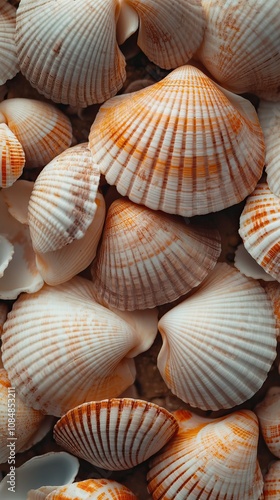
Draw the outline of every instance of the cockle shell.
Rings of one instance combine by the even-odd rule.
[[[133,93],[114,97],[102,105],[90,129],[89,142],[94,161],[98,163],[109,184],[114,184],[121,195],[126,195],[133,201],[153,209],[185,216],[191,216],[221,210],[242,200],[252,191],[261,175],[264,164],[264,146],[262,133],[255,110],[250,102],[220,88],[201,71],[193,66],[187,65],[176,69],[159,82]]]
[[[271,304],[264,291],[257,281],[246,277],[226,263],[218,263],[201,285],[186,299],[161,317],[158,327],[163,339],[163,345],[158,357],[158,367],[168,387],[180,398],[191,405],[205,410],[210,409],[215,410],[232,407],[245,401],[255,394],[265,380],[276,355],[276,322]]]
[[[270,189],[276,196],[280,196],[280,170],[279,166],[280,162],[280,102],[270,102],[261,100],[259,104],[258,111],[259,120],[264,134],[266,149],[265,168],[267,176],[267,182]]]
[[[179,424],[179,431],[156,456],[150,460],[150,470],[147,477],[148,481],[148,489],[152,496],[153,500],[180,500],[184,499],[193,500],[214,500],[218,499],[245,500],[258,499],[262,491],[263,483],[262,475],[257,460],[257,449],[259,433],[257,419],[253,412],[246,410],[241,410],[217,419],[209,419],[193,414],[185,409],[173,412]]]
[[[270,387],[267,392],[264,399],[256,406],[254,410],[258,417],[260,423],[260,427],[265,441],[267,446],[273,455],[279,458],[280,456],[280,387],[274,386],[276,387]]]
[[[88,461],[94,465],[109,470],[123,470],[131,468],[144,461],[161,449],[178,430],[178,425],[175,418],[165,409],[153,403],[137,399],[121,398],[86,403],[70,410],[57,422],[54,428],[54,437],[58,444],[74,454]]]
[[[61,152],[70,146],[72,139],[72,127],[69,118],[61,111],[52,104],[36,100],[24,98],[13,98],[4,100],[0,104],[0,123],[6,123],[11,131],[20,143],[24,152],[27,167],[43,167]]]
[[[25,162],[25,155],[22,147],[20,143],[16,137],[13,133],[5,123],[0,123],[0,189],[1,187],[5,188],[10,186],[19,178],[22,173]]]
[[[15,39],[16,15],[16,11],[15,7],[11,5],[5,0],[0,0],[0,52],[1,56],[0,73],[0,85],[2,85],[9,79],[13,78],[19,70],[18,59],[17,59]]]
[[[248,197],[240,218],[240,224],[239,233],[243,240],[244,246],[249,253],[265,271],[278,281],[280,281],[280,255],[279,251],[280,245],[280,199],[270,191],[267,183],[263,182],[257,185],[253,193]]]
[[[116,481],[108,479],[89,479],[83,481],[75,482],[68,485],[59,487],[45,497],[45,500],[87,500],[85,499],[94,500],[138,500],[131,490]],[[36,497],[28,496],[27,500],[35,500]]]
[[[269,469],[264,478],[264,489],[263,491],[265,500],[278,500],[280,497],[280,460],[273,462],[269,467]]]
[[[14,304],[5,324],[2,340],[3,363],[8,372],[11,382],[17,389],[19,396],[23,398],[26,404],[49,414],[60,416],[70,408],[86,401],[117,396],[135,381],[135,370],[133,357],[149,348],[154,341],[157,331],[157,310],[146,311],[144,321],[141,325],[139,317],[134,321],[134,314],[130,313],[131,321],[124,319],[95,301],[94,288],[92,282],[80,277],[76,277],[66,283],[52,287],[46,285],[37,293],[30,295],[22,294]]]
[[[199,58],[205,66],[219,83],[230,90],[237,93],[250,92],[269,100],[280,100],[279,82],[280,78],[280,54],[279,50],[280,40],[280,6],[278,0],[201,0],[206,15],[207,23],[203,41],[198,52]]]

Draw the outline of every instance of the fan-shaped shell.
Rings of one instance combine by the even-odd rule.
[[[1,187],[5,188],[10,186],[19,178],[22,173],[25,162],[25,155],[22,147],[20,143],[5,123],[0,123],[0,189]]]
[[[115,313],[95,302],[94,288],[91,282],[80,277],[76,277],[66,283],[55,287],[44,286],[40,292],[30,295],[22,294],[15,303],[4,326],[2,341],[3,362],[12,384],[16,387],[19,394],[28,405],[52,415],[60,416],[74,406],[89,400],[117,396],[135,381],[135,363],[131,358],[148,349],[153,342],[157,332],[157,313],[154,309],[147,313],[150,322],[145,322],[145,329],[138,323],[133,325]],[[130,314],[133,322],[133,313]]]
[[[144,461],[160,450],[178,430],[178,425],[175,418],[166,410],[155,404],[141,400],[128,398],[121,398],[86,403],[70,410],[57,422],[54,428],[54,437],[58,444],[74,454],[88,461],[94,465],[109,470],[123,470],[131,468]]]
[[[9,79],[13,78],[19,70],[18,59],[17,59],[15,39],[16,15],[16,11],[15,7],[11,5],[5,0],[0,0],[0,53],[1,57],[0,62],[0,85],[2,85]]]
[[[28,209],[28,219],[32,243],[36,252],[43,253],[57,250],[84,236],[93,219],[97,206],[95,202],[100,176],[99,168],[94,164],[86,142],[75,146],[66,150],[51,161],[42,171],[37,178],[30,199]]]
[[[153,500],[179,500],[183,499],[194,500],[238,499],[250,500],[259,498],[262,491],[263,481],[257,458],[257,448],[259,432],[257,419],[253,412],[246,410],[241,410],[215,420],[197,416],[185,410],[179,410],[173,413],[179,424],[179,431],[156,456],[150,460],[150,470],[147,477],[148,481],[148,489],[152,495]]]
[[[258,184],[253,193],[248,197],[240,218],[240,224],[239,233],[243,240],[244,246],[249,253],[265,271],[278,281],[280,281],[280,255],[279,251],[280,245],[280,199],[271,192],[267,184],[264,182]]]
[[[92,266],[93,279],[98,295],[112,306],[122,310],[128,310],[152,308],[160,304],[173,301],[199,284],[216,264],[220,251],[220,237],[218,232],[184,224],[184,221],[160,212],[155,212],[143,206],[137,205],[126,199],[118,199],[109,207],[98,255]]]
[[[274,462],[270,465],[269,469],[264,478],[264,489],[263,491],[265,500],[278,500],[280,496],[280,462],[279,460]]]
[[[116,481],[108,479],[87,479],[89,480],[79,481],[59,488],[47,495],[46,500],[87,500],[85,499],[94,500],[138,500],[131,490]]]
[[[267,175],[267,182],[270,189],[276,196],[280,196],[280,170],[279,166],[280,162],[280,102],[270,102],[261,100],[258,109],[258,114],[260,122],[264,135],[266,149],[265,168]]]
[[[202,4],[205,11],[207,23],[203,41],[198,53],[200,59],[213,76],[225,87],[236,93],[250,92],[271,100],[280,100],[279,82],[280,78],[280,54],[279,50],[280,40],[280,6],[278,0],[202,0]]]
[[[6,123],[23,148],[27,167],[43,167],[56,156],[70,146],[72,139],[72,128],[71,123],[66,115],[52,104],[36,100],[24,98],[14,98],[5,100],[0,103],[0,122]]]
[[[163,345],[158,357],[158,367],[168,387],[180,398],[191,405],[205,410],[210,409],[215,410],[232,407],[245,401],[255,394],[265,380],[276,354],[276,323],[271,304],[264,291],[257,281],[245,277],[235,269],[224,263],[219,263],[192,295],[166,313],[159,321],[158,327],[163,339]]]
[[[260,427],[265,441],[267,446],[273,455],[279,458],[280,456],[280,387],[270,387],[266,394],[264,399],[256,406],[254,410],[258,417],[260,423]]]
[[[90,130],[89,143],[94,158],[109,183],[116,185],[118,191],[135,202],[156,210],[188,216],[216,211],[237,203],[246,197],[254,188],[261,175],[264,164],[264,146],[262,133],[255,110],[249,101],[221,89],[197,68],[187,65],[173,71],[161,81],[134,93],[114,97],[102,105]]]
[[[33,86],[46,97],[53,101],[76,106],[84,107],[97,102],[102,102],[116,94],[121,87],[125,79],[125,59],[118,47],[116,40],[116,22],[119,11],[119,0],[97,0],[93,2],[89,0],[61,0],[57,2],[50,1],[39,3],[35,0],[22,0],[17,11],[16,24],[16,41],[20,68],[22,72]]]

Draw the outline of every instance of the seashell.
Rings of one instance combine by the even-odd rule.
[[[188,498],[188,500],[205,499],[213,500],[218,499],[252,500],[260,497],[263,485],[263,479],[257,459],[258,431],[258,424],[256,416],[249,410],[236,411],[231,414],[215,419],[210,419],[196,415],[186,410],[178,410],[173,413],[179,424],[179,431],[156,456],[150,460],[150,469],[147,476],[148,482],[148,489],[154,499],[176,500]]]
[[[1,187],[5,188],[11,186],[20,176],[22,172],[25,162],[25,157],[24,152],[20,143],[5,123],[0,123],[0,189]]]
[[[13,245],[9,242],[7,238],[6,238],[2,235],[0,235],[0,278],[2,278],[6,269],[7,269],[8,265],[12,258],[14,253],[14,249]]]
[[[276,321],[276,325],[278,330],[277,336],[279,341],[280,337],[280,286],[279,282],[275,281],[272,282],[263,284],[265,290],[272,304]]]
[[[34,186],[34,182],[32,182],[25,180],[19,180],[8,188],[3,191],[3,198],[7,207],[9,214],[18,221],[22,224],[28,224],[28,205],[32,190]]]
[[[43,486],[39,488],[34,490],[34,489],[29,490],[27,496],[27,500],[46,500],[49,494],[54,491],[58,489],[57,486]]]
[[[109,184],[114,184],[121,195],[127,195],[134,203],[143,204],[152,209],[185,216],[191,216],[221,210],[239,202],[252,192],[261,175],[264,164],[264,146],[262,133],[255,110],[250,102],[222,89],[201,71],[193,66],[187,65],[176,69],[167,75],[163,80],[136,92],[114,97],[102,105],[91,127],[89,138],[89,145],[95,161]]]
[[[269,469],[264,478],[264,498],[267,500],[278,500],[280,496],[280,461],[278,460],[270,464]]]
[[[255,279],[262,280],[268,282],[275,281],[273,277],[267,273],[265,271],[248,252],[245,248],[244,244],[240,244],[237,248],[235,253],[234,264],[237,269],[243,274],[248,277],[251,277]]]
[[[262,182],[257,185],[253,193],[248,197],[240,218],[240,224],[239,233],[243,240],[244,246],[249,253],[263,269],[275,279],[280,282],[280,256],[279,252],[280,224],[280,199],[272,193],[266,183]]]
[[[279,48],[280,40],[280,6],[278,0],[224,0],[201,0],[206,16],[206,28],[203,41],[197,55],[202,62],[220,84],[232,91],[238,93],[250,92],[268,100],[279,100],[280,58]]]
[[[267,392],[264,399],[254,408],[254,410],[258,417],[260,425],[261,431],[267,446],[273,455],[279,458],[280,456],[280,424],[279,426],[280,418],[280,387],[270,387]]]
[[[246,277],[225,263],[218,263],[204,281],[189,297],[162,316],[157,326],[163,338],[163,345],[158,357],[158,368],[167,385],[175,395],[192,406],[207,410],[215,410],[232,407],[245,401],[255,394],[265,380],[276,355],[276,322],[271,304],[264,291],[257,281]]]
[[[258,114],[260,122],[264,135],[266,149],[265,168],[267,176],[267,182],[270,189],[276,196],[280,196],[280,176],[279,172],[280,152],[280,135],[279,131],[280,127],[280,102],[270,102],[261,100],[258,109]]]
[[[114,307],[123,310],[130,310],[152,308],[158,305],[173,301],[200,283],[215,265],[221,250],[219,233],[215,230],[211,230],[185,224],[183,220],[160,212],[155,212],[143,206],[137,205],[126,199],[117,199],[110,206],[108,210],[102,239],[97,258],[93,263],[92,272],[97,295]]]
[[[3,330],[3,325],[7,318],[8,310],[8,306],[6,302],[1,302],[0,300],[0,337],[1,337]]]
[[[147,311],[145,320],[141,324],[138,315],[134,322],[134,314],[130,312],[131,322],[127,321],[95,301],[94,288],[91,282],[81,277],[76,277],[66,283],[52,287],[46,285],[37,293],[30,295],[22,294],[14,304],[5,324],[2,339],[3,362],[11,381],[26,404],[49,414],[59,416],[71,408],[86,401],[117,396],[135,381],[135,367],[133,357],[151,346],[157,334],[157,310]]]
[[[15,7],[11,5],[5,0],[0,0],[0,52],[1,56],[0,85],[2,85],[9,79],[13,78],[19,70],[18,60],[17,59],[15,39],[16,15],[16,11]]]
[[[138,500],[131,490],[116,481],[108,479],[87,479],[89,480],[80,481],[60,487],[47,495],[46,500],[84,500],[88,499],[103,500]],[[27,500],[32,500],[32,497],[28,498]]]
[[[56,2],[55,9],[51,0],[40,4],[35,0],[21,0],[17,11],[16,24],[16,41],[19,63],[21,71],[33,86],[46,97],[54,101],[81,107],[86,107],[91,104],[101,102],[116,94],[122,86],[126,76],[125,69],[125,59],[118,47],[116,39],[116,23],[120,8],[118,0],[95,0],[93,4],[90,0],[73,1],[63,0]]]
[[[39,167],[43,167],[56,156],[70,146],[72,139],[72,127],[69,118],[52,104],[36,100],[23,98],[14,98],[5,100],[0,103],[0,122],[5,123],[20,143],[24,151],[26,164],[28,168]]]
[[[123,470],[131,468],[143,462],[164,446],[178,430],[178,425],[175,418],[165,409],[155,404],[146,401],[127,398],[120,399],[110,399],[85,403],[68,411],[54,426],[54,438],[59,445],[96,466],[109,470]]]
[[[77,458],[65,452],[50,452],[43,455],[35,456],[26,462],[15,470],[16,482],[16,486],[15,491],[9,490],[8,475],[0,482],[0,492],[1,498],[7,500],[11,498],[15,500],[22,500],[27,498],[28,492],[32,489],[40,488],[42,486],[48,485],[59,486],[70,483],[74,480],[78,472],[79,466],[79,462]]]

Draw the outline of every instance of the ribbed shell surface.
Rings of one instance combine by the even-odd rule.
[[[274,387],[270,387],[266,394],[264,398],[254,409],[254,410],[258,417],[263,437],[268,448],[274,456],[280,458],[280,424],[279,426],[280,418],[280,388],[276,386]]]
[[[15,39],[16,17],[16,11],[15,7],[11,5],[5,0],[0,0],[0,53],[1,57],[0,62],[0,85],[2,85],[9,79],[13,78],[19,70],[19,66],[17,57]]]
[[[258,114],[260,122],[264,135],[266,149],[265,166],[267,177],[267,182],[270,189],[276,196],[280,196],[280,102],[270,102],[261,100],[258,109]]]
[[[1,123],[0,126],[0,189],[1,187],[5,188],[10,186],[19,178],[22,173],[25,162],[25,155],[22,147],[20,143],[16,137],[13,133],[5,123]]]
[[[219,263],[192,295],[166,313],[159,321],[158,327],[163,339],[163,345],[158,357],[158,367],[168,387],[180,398],[192,406],[205,410],[215,410],[233,407],[245,401],[255,394],[265,380],[276,355],[276,322],[271,304],[264,291],[257,281],[244,276],[235,269],[224,263]]]
[[[263,482],[262,476],[257,459],[257,449],[259,433],[257,419],[253,412],[246,410],[241,410],[215,420],[201,417],[185,410],[178,410],[173,413],[179,424],[179,431],[156,456],[150,460],[150,470],[147,477],[148,481],[148,489],[152,496],[153,500],[198,500],[226,500],[258,500],[262,492]]]
[[[137,500],[137,498],[133,493],[133,492],[123,485],[113,480],[107,479],[90,479],[77,482],[58,488],[47,496],[46,500],[87,500],[85,499],[94,500]]]
[[[280,281],[280,255],[279,251],[280,247],[280,199],[271,192],[267,184],[263,182],[258,184],[253,193],[248,197],[240,218],[240,224],[239,233],[243,240],[244,246],[251,255],[264,269],[264,270],[278,281]]]
[[[125,79],[125,59],[118,47],[116,40],[116,20],[119,9],[119,2],[115,0],[66,0],[44,0],[39,2],[35,0],[21,0],[17,13],[16,24],[16,41],[20,68],[22,72],[33,86],[46,97],[53,101],[76,106],[84,107],[97,102],[102,102],[116,94],[121,87]]]
[[[278,500],[280,497],[280,460],[271,463],[269,467],[268,471],[264,477],[264,488],[263,492],[264,494],[264,498],[267,500]]]
[[[280,286],[279,282],[275,281],[269,283],[265,283],[264,286],[266,292],[268,296],[271,301],[273,307],[274,313],[276,319],[276,323],[278,330],[278,335],[277,333],[278,340],[280,337]]]
[[[90,130],[89,143],[94,159],[99,165],[109,184],[114,184],[122,195],[126,195],[133,201],[153,209],[188,216],[208,213],[219,210],[239,202],[252,192],[261,175],[264,164],[264,147],[263,136],[255,110],[250,102],[220,88],[200,70],[190,65],[186,65],[176,69],[159,82],[133,93],[114,97],[102,105]]]
[[[118,199],[109,207],[98,255],[92,266],[93,281],[100,296],[112,306],[122,310],[128,310],[152,308],[158,305],[173,301],[200,283],[215,265],[220,253],[220,236],[218,231],[206,229],[185,224],[183,220],[163,213],[153,211],[143,206],[137,205],[126,199]]]
[[[250,92],[269,100],[280,100],[280,90],[279,86],[280,74],[280,5],[278,0],[202,0],[207,22],[203,42],[198,52],[198,56],[205,66],[220,84],[234,92],[241,93]]]
[[[173,415],[163,408],[153,403],[141,400],[128,398],[120,398],[86,403],[70,410],[57,422],[54,428],[54,436],[57,443],[70,452],[88,461],[94,465],[109,470],[125,470],[133,467],[149,458],[164,446],[178,430],[178,425]]]

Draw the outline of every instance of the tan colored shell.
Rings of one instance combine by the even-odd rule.
[[[213,212],[237,203],[246,197],[254,188],[261,175],[264,164],[264,147],[263,136],[255,110],[250,102],[219,87],[201,71],[193,66],[187,65],[178,68],[167,75],[163,80],[136,92],[114,97],[102,105],[90,130],[89,143],[94,159],[98,164],[108,183],[115,185],[120,194],[126,195],[134,202],[156,210],[188,216]]]
[[[255,394],[265,380],[276,355],[276,322],[271,304],[264,291],[257,281],[244,276],[234,268],[225,263],[218,263],[201,285],[186,299],[163,315],[159,322],[158,327],[163,339],[163,344],[158,357],[158,367],[168,387],[180,398],[195,408],[216,410],[233,407],[245,401]]]
[[[0,123],[0,189],[1,187],[5,188],[10,186],[19,178],[22,173],[25,162],[25,155],[22,147],[20,143],[16,137],[13,133],[5,123]]]
[[[48,494],[45,500],[87,500],[85,499],[94,500],[137,500],[137,498],[133,493],[133,492],[123,485],[113,480],[107,479],[90,479],[77,482],[58,488],[54,491]]]
[[[174,413],[179,425],[179,431],[156,456],[150,460],[148,476],[148,489],[152,496],[153,500],[179,500],[184,499],[195,500],[199,498],[212,500],[221,499],[251,500],[259,498],[262,492],[263,482],[262,476],[257,459],[257,449],[259,433],[257,419],[253,412],[246,410],[241,410],[217,419],[208,419],[194,414],[186,410],[179,410]]]
[[[19,395],[29,405],[46,413],[59,416],[71,408],[86,401],[117,396],[134,382],[136,372],[133,357],[151,346],[157,333],[157,310],[146,311],[142,320],[136,315],[127,312],[125,318],[97,303],[93,285],[90,281],[80,277],[76,277],[66,283],[53,287],[45,285],[39,292],[31,295],[22,294],[14,304],[5,324],[2,339],[2,348],[3,362],[9,374],[11,382],[17,389]]]
[[[3,325],[6,320],[9,308],[6,302],[1,302],[0,300],[0,337],[1,337],[3,330]]]
[[[268,471],[265,475],[264,480],[264,489],[263,491],[265,500],[278,500],[280,497],[280,460],[271,463]]]
[[[243,274],[248,277],[269,282],[275,281],[275,279],[265,271],[249,253],[242,242],[237,248],[235,252],[234,259],[234,264],[237,269]]]
[[[57,443],[65,449],[99,467],[109,470],[123,470],[131,468],[144,461],[161,449],[178,430],[178,425],[175,418],[165,409],[153,403],[137,399],[121,398],[86,403],[70,410],[57,422],[54,428],[54,437]]]
[[[207,23],[203,42],[198,53],[200,59],[205,66],[219,83],[230,90],[237,93],[251,92],[268,100],[280,100],[279,86],[280,74],[280,55],[279,51],[280,37],[280,5],[278,0],[201,0],[206,16]]]
[[[4,100],[0,104],[0,123],[6,123],[11,131],[19,141],[24,151],[26,164],[27,168],[40,167],[44,166],[60,153],[70,146],[72,139],[72,127],[69,118],[61,111],[52,104],[36,100],[24,98],[13,98]]]
[[[256,406],[254,410],[258,417],[260,424],[261,431],[267,446],[273,455],[280,458],[280,428],[279,424],[280,420],[280,387],[275,386],[269,388],[263,400]]]
[[[280,157],[280,102],[269,102],[261,99],[258,109],[258,114],[260,122],[264,135],[266,149],[265,168],[267,176],[267,182],[270,189],[276,196],[280,196],[280,171],[279,167]]]
[[[111,204],[108,210],[99,253],[92,266],[93,279],[98,295],[112,306],[122,310],[130,310],[152,308],[158,305],[173,301],[200,283],[215,265],[220,253],[220,236],[217,230],[212,231],[195,225],[186,225],[183,220],[160,212],[156,212],[143,206],[137,205],[126,199],[118,199]]]
[[[0,85],[2,85],[9,79],[13,78],[19,70],[18,60],[17,58],[15,40],[16,14],[16,10],[15,7],[11,5],[5,0],[1,0],[0,3],[0,73]]]
[[[21,71],[33,86],[46,97],[53,101],[80,107],[84,107],[97,102],[102,102],[116,94],[121,87],[125,79],[125,59],[118,47],[116,39],[116,23],[119,11],[119,0],[93,0],[81,0],[77,2],[72,0],[59,0],[53,9],[53,2],[39,2],[35,0],[21,0],[17,11],[16,40],[19,62]]]
[[[34,186],[34,182],[29,181],[21,179],[16,182],[11,186],[3,191],[3,198],[7,207],[9,214],[15,219],[22,224],[28,224],[28,205],[32,190]]]

